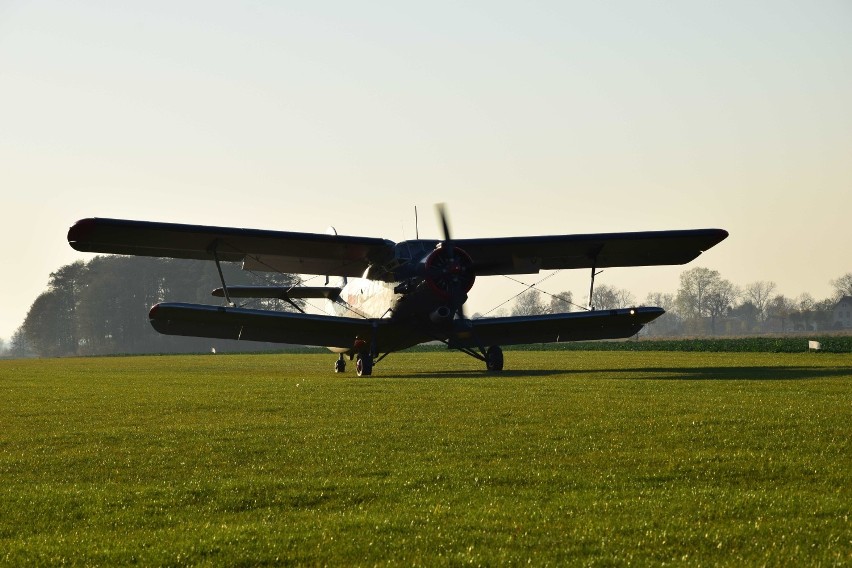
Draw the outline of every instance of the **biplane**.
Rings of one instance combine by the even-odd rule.
[[[502,346],[522,344],[628,338],[665,311],[655,306],[583,311],[527,316],[467,318],[463,307],[478,276],[535,274],[543,270],[591,269],[590,299],[597,271],[602,268],[686,264],[729,236],[722,229],[710,229],[459,239],[452,239],[445,210],[438,208],[443,240],[418,239],[397,242],[371,237],[234,228],[88,217],[75,223],[68,232],[68,242],[77,251],[183,259],[205,259],[216,263],[221,285],[211,293],[223,299],[223,306],[165,302],[154,305],[148,314],[152,327],[162,334],[328,347],[338,354],[333,370],[344,373],[347,359],[355,360],[357,376],[371,375],[375,364],[391,353],[423,343],[438,341],[484,362],[488,371],[501,371],[504,365]],[[221,262],[241,262],[244,270],[326,276],[326,286],[227,286],[221,268]],[[249,309],[235,304],[237,298],[277,298],[293,305],[297,311]],[[305,313],[297,300],[314,299],[326,302],[327,314]],[[340,285],[329,286],[329,277],[336,277]]]

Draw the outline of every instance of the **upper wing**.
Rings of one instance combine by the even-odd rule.
[[[392,270],[395,246],[427,251],[434,248],[438,241],[409,241],[396,245],[391,241],[377,238],[232,228],[94,218],[80,220],[69,230],[68,239],[72,247],[80,251],[147,256],[212,260],[215,254],[222,261],[242,261],[245,269],[251,270],[353,276],[361,276],[368,266],[387,266]],[[601,268],[652,265],[685,264],[727,237],[729,233],[720,229],[691,230],[471,239],[453,240],[454,244],[471,255],[477,275],[536,273],[544,269]]]
[[[535,273],[540,270],[686,264],[726,238],[729,233],[720,229],[687,230],[570,235],[471,239],[453,240],[454,244],[468,253],[473,260],[477,275],[489,275]]]
[[[381,264],[393,256],[394,242],[376,238],[232,228],[97,218],[90,218],[76,222],[68,231],[68,242],[78,251],[160,257],[212,260],[215,253],[221,261],[243,261],[246,269],[252,270],[349,276],[361,276],[369,264]]]
[[[665,313],[661,307],[640,307],[557,314],[474,319],[470,321],[471,330],[466,336],[462,331],[460,341],[471,346],[484,345],[508,345],[625,338],[634,335],[647,323]]]

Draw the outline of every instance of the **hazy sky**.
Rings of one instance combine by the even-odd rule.
[[[438,237],[431,204],[447,202],[457,237],[574,233],[719,227],[731,232],[729,239],[688,266],[605,270],[598,281],[631,290],[640,301],[651,291],[675,292],[681,271],[698,265],[714,269],[737,284],[773,279],[784,294],[830,295],[830,281],[852,269],[852,2],[841,1],[629,2],[66,2],[0,0],[0,337],[8,339],[58,266],[90,257],[69,248],[66,230],[78,218],[96,216],[318,232],[333,224],[340,233],[384,237],[396,241],[414,237],[413,207],[419,206],[421,237]],[[481,278],[472,292],[469,311],[487,311],[524,288],[504,278]],[[587,294],[587,271],[559,272],[541,286],[548,291],[572,290],[578,299]]]

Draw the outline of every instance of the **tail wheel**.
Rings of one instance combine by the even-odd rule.
[[[498,372],[503,370],[504,360],[502,349],[498,346],[493,346],[488,348],[485,355],[486,362],[487,371]]]

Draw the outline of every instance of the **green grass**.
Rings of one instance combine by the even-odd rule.
[[[402,353],[380,362],[370,380],[332,374],[333,355],[227,355],[0,361],[0,564],[91,565],[352,565],[566,565],[681,564],[692,565],[840,565],[852,563],[852,356],[827,354],[631,353],[512,351],[502,375],[485,375],[479,362],[454,353]]]

